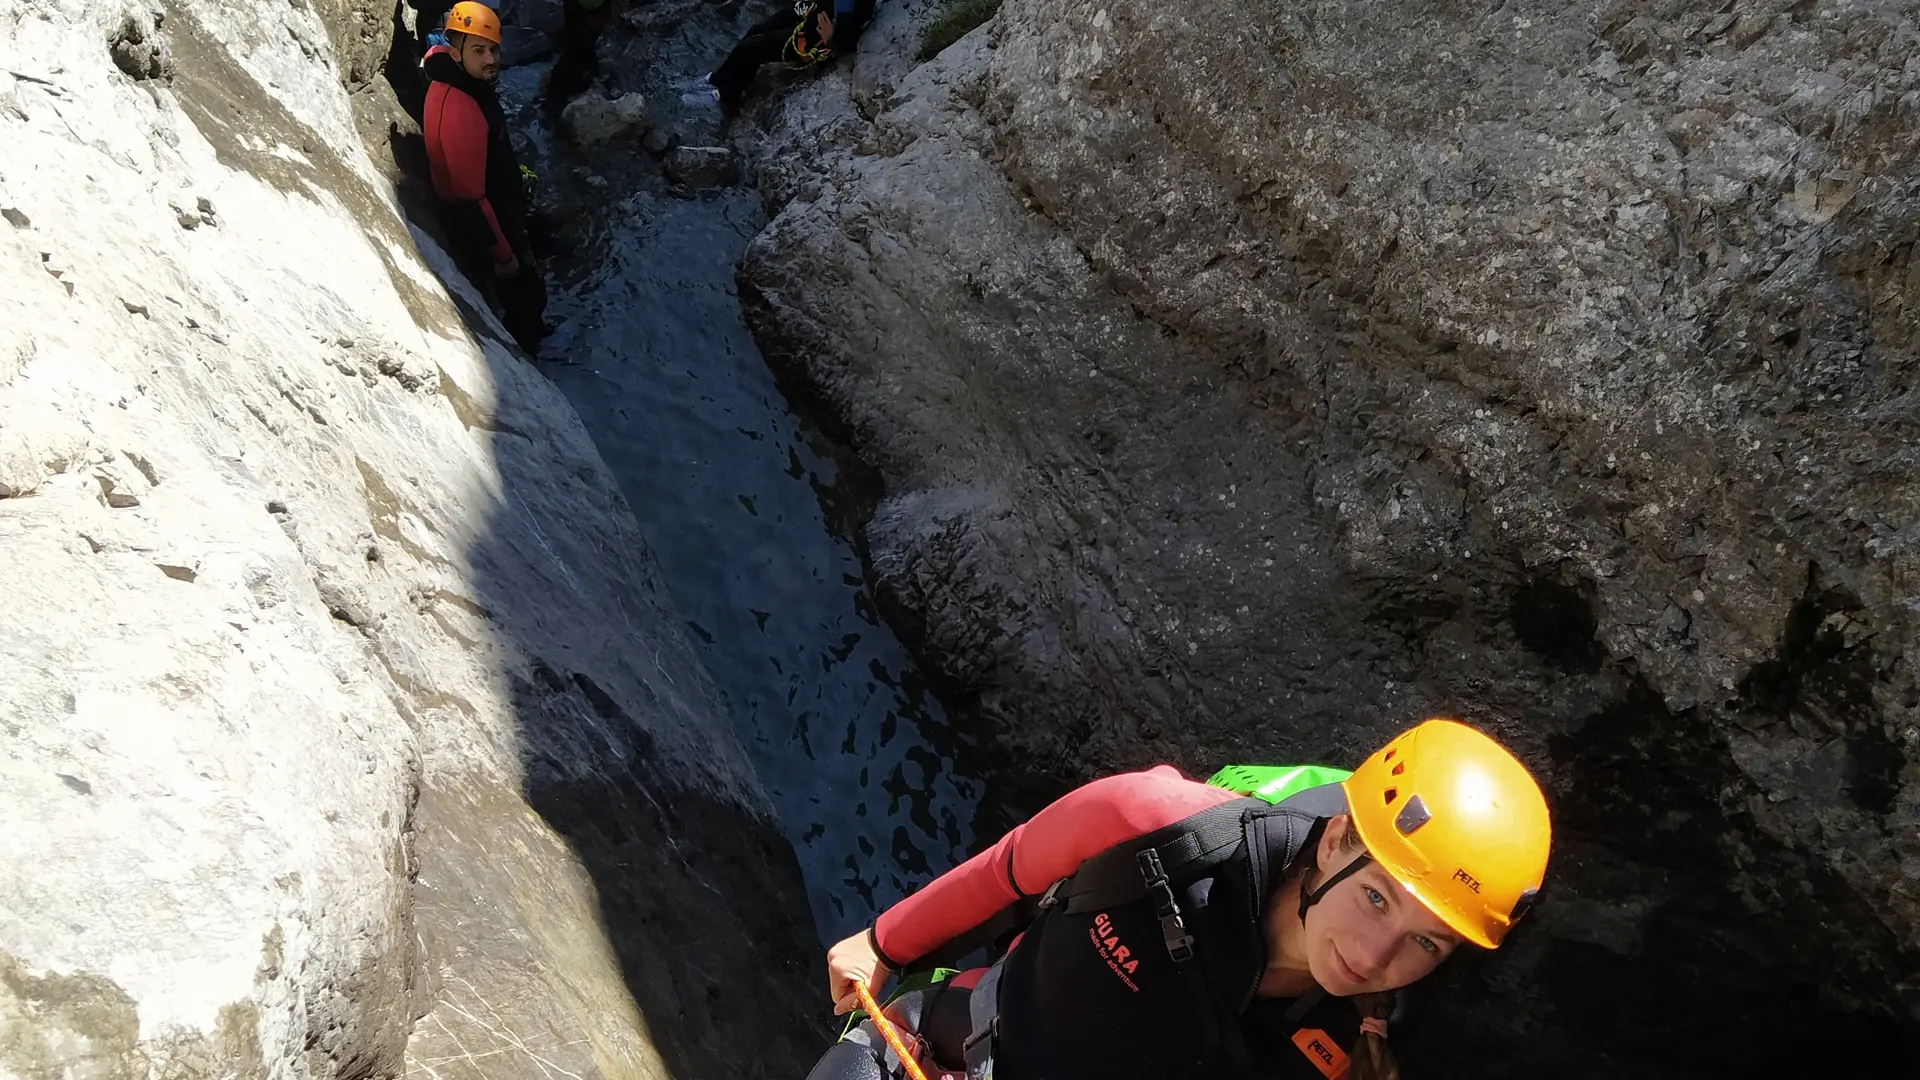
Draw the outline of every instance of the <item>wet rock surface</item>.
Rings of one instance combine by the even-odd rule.
[[[1426,1023],[1397,1041],[1428,1075],[1684,1076],[1767,1064],[1833,1037],[1889,1058],[1916,1044],[1920,909],[1910,889],[1920,845],[1914,667],[1910,369],[1919,355],[1914,14],[1895,5],[1524,4],[1491,11],[1354,4],[1165,6],[1009,0],[996,20],[923,67],[900,61],[904,32],[779,106],[755,164],[777,217],[751,248],[741,278],[761,343],[792,383],[817,397],[883,471],[889,494],[865,532],[883,598],[951,692],[989,727],[1008,778],[1028,777],[1028,804],[1091,772],[1167,759],[1202,774],[1224,760],[1350,760],[1422,713],[1464,713],[1510,740],[1550,784],[1560,826],[1551,902],[1507,953],[1451,972]]]
[[[696,189],[721,186],[737,182],[740,172],[738,156],[730,147],[708,146],[680,146],[666,152],[663,163],[668,175],[685,186]]]
[[[208,0],[173,3],[152,23],[172,60],[172,79],[132,83],[111,48],[122,9],[29,0],[23,18],[0,21],[0,218],[0,600],[0,820],[0,1073],[8,1076],[587,1077],[792,1075],[827,1035],[815,1018],[818,960],[803,884],[778,822],[627,504],[571,406],[507,339],[428,233],[409,228],[360,136],[386,141],[397,105],[381,77],[392,7],[340,0],[276,8]]]
[[[519,66],[540,61],[553,56],[556,46],[553,38],[544,33],[519,26],[504,26],[500,61],[503,67]]]

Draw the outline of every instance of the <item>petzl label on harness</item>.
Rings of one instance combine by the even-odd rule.
[[[1349,1058],[1342,1048],[1325,1032],[1319,1029],[1305,1028],[1294,1033],[1292,1040],[1305,1056],[1330,1080],[1342,1080],[1348,1072]]]

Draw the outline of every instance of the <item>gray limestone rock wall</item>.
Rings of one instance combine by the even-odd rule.
[[[0,1077],[699,1077],[787,1075],[817,1049],[811,926],[794,861],[623,500],[572,411],[501,333],[431,240],[407,226],[361,137],[384,141],[398,109],[381,73],[395,12],[363,0],[272,5],[196,0],[157,6],[26,0],[0,16],[0,738]]]
[[[1410,1037],[1429,1074],[1682,1076],[1771,1062],[1798,1023],[1849,1046],[1896,1048],[1920,1026],[1920,787],[1916,787],[1915,564],[1912,375],[1920,350],[1920,26],[1906,3],[1286,4],[1009,0],[995,21],[921,68],[873,55],[783,105],[760,174],[779,216],[754,245],[741,276],[770,357],[843,421],[890,489],[866,534],[877,576],[928,661],[986,722],[1001,769],[1040,796],[1063,778],[1166,759],[1203,773],[1224,760],[1350,760],[1421,714],[1462,713],[1504,735],[1550,783],[1560,826],[1551,903],[1499,962],[1452,971],[1434,1022]]]

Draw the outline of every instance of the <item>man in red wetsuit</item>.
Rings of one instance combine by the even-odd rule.
[[[545,285],[528,243],[526,202],[520,166],[511,144],[495,81],[499,73],[500,22],[491,9],[473,0],[463,0],[448,11],[446,26],[447,45],[430,48],[421,65],[430,82],[422,121],[434,189],[442,202],[444,227],[463,271],[484,294],[491,292],[501,304],[503,326],[531,354],[544,334]]]
[[[828,951],[830,992],[841,1013],[856,1007],[852,982],[883,983],[893,971],[920,969],[945,950],[968,948],[996,920],[1022,929],[997,964],[895,999],[887,1013],[922,1038],[926,1066],[1000,1080],[1166,1080],[1259,1077],[1360,1080],[1397,1075],[1384,1043],[1392,992],[1424,977],[1463,944],[1493,949],[1532,904],[1543,878],[1551,835],[1545,799],[1527,770],[1493,739],[1453,721],[1431,720],[1397,736],[1344,781],[1303,790],[1274,805],[1184,778],[1169,767],[1105,778],[1069,793],[978,855],[882,913],[871,928]],[[867,1022],[822,1057],[810,1080],[880,1080],[894,1071]]]

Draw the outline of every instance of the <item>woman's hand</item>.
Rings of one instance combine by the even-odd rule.
[[[870,990],[876,993],[892,972],[879,960],[870,942],[867,931],[863,930],[830,947],[827,957],[830,992],[836,1015],[844,1015],[859,1007],[858,996],[853,985],[856,980],[866,983]]]

